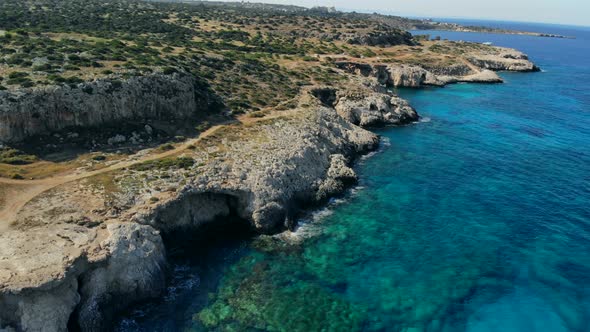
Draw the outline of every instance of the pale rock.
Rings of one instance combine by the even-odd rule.
[[[111,145],[120,144],[126,142],[126,137],[120,134],[118,134],[113,137],[112,137],[107,140],[107,144]]]

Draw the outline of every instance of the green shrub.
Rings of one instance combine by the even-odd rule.
[[[181,169],[187,169],[193,166],[195,162],[193,158],[187,157],[179,157],[175,158],[165,158],[157,160],[149,161],[134,165],[130,168],[137,171],[145,171],[155,169],[161,170],[166,169],[176,168]]]
[[[24,165],[33,163],[37,161],[37,157],[32,155],[28,155],[22,151],[10,148],[2,148],[0,151],[0,163],[15,165]]]
[[[311,62],[315,61],[319,61],[320,60],[316,57],[310,56],[305,56],[301,58],[303,59],[301,60]]]
[[[41,64],[43,65],[38,65],[33,67],[32,70],[35,71],[48,71],[52,70],[52,68],[51,64]]]
[[[175,68],[171,67],[167,67],[163,69],[163,74],[167,75],[171,75],[178,72],[179,71]]]
[[[11,78],[8,80],[7,80],[6,84],[11,85],[26,85],[28,86],[32,84],[34,85],[30,78],[26,77],[21,77],[17,78]]]
[[[29,76],[29,74],[25,72],[13,72],[8,75],[9,79],[15,79],[24,78]]]
[[[62,83],[66,81],[63,77],[57,74],[51,74],[47,76],[48,79],[57,83]]]
[[[203,122],[197,126],[196,125],[196,130],[200,132],[204,132],[205,131],[211,127],[211,124],[207,121],[205,121]]]
[[[21,87],[28,88],[34,87],[36,84],[36,83],[30,80],[25,80],[20,83]]]
[[[167,151],[174,150],[175,148],[172,144],[166,143],[168,144],[161,145],[158,149],[162,151]]]

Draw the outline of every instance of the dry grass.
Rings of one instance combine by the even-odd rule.
[[[85,178],[86,184],[101,192],[105,197],[107,199],[111,200],[115,198],[115,195],[121,192],[121,188],[119,186],[116,182],[114,172],[108,172]]]
[[[61,162],[54,162],[43,160],[26,165],[13,165],[0,163],[0,177],[8,178],[12,178],[16,175],[20,175],[23,179],[43,179],[69,173],[81,167],[87,166],[92,162],[90,166],[86,168],[86,171],[92,171],[101,169],[106,167],[109,162],[123,159],[127,157],[126,155],[105,155],[106,159],[100,162],[92,161],[92,157],[99,155],[96,153],[84,154],[73,160]]]
[[[0,184],[0,210],[3,208],[6,200],[6,195],[10,192],[10,188],[14,187],[13,185],[5,184]]]
[[[11,178],[18,174],[24,178],[29,179],[39,179],[57,175],[74,169],[82,165],[77,161],[72,162],[56,163],[45,161],[41,161],[26,165],[18,165],[0,164],[0,177]]]

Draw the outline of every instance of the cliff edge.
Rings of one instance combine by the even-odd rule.
[[[108,329],[114,315],[132,303],[159,295],[165,287],[166,255],[162,235],[181,230],[197,230],[204,225],[225,220],[247,226],[259,233],[274,233],[293,227],[300,209],[316,205],[341,192],[357,179],[351,164],[357,156],[378,147],[379,137],[362,127],[408,124],[419,119],[416,111],[405,101],[386,91],[391,86],[420,86],[431,83],[452,82],[449,74],[462,73],[458,78],[465,81],[472,75],[492,75],[485,69],[527,71],[536,68],[527,60],[510,52],[511,56],[480,57],[464,67],[438,68],[423,66],[408,69],[395,64],[351,63],[337,65],[347,84],[307,87],[294,99],[274,109],[243,115],[231,123],[212,127],[199,136],[178,144],[168,151],[146,150],[100,169],[29,181],[0,179],[2,184],[18,195],[4,196],[0,240],[0,328],[22,331],[65,331],[70,325],[87,332]],[[189,116],[208,106],[210,98],[198,98],[192,79],[177,76],[172,80],[156,75],[151,83],[147,77],[131,81],[118,92],[101,93],[108,83],[93,83],[97,93],[81,98],[85,84],[78,91],[51,89],[22,95],[21,99],[3,101],[4,105],[14,105],[1,112],[16,114],[4,131],[9,140],[18,140],[29,134],[63,128],[61,124],[92,125],[136,117]],[[26,122],[40,110],[34,101],[43,96],[41,103],[55,112],[42,113],[38,117],[56,116],[53,120],[45,118],[45,126],[31,126]],[[99,116],[80,116],[86,107],[93,107]],[[21,201],[10,201],[16,197],[29,197]],[[162,100],[153,100],[162,92]],[[161,89],[148,89],[155,84]]]

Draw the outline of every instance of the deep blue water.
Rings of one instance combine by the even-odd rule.
[[[333,331],[465,331],[474,332],[503,331],[590,332],[590,84],[590,29],[535,25],[530,29],[577,36],[575,40],[469,33],[429,32],[453,40],[487,41],[523,50],[545,71],[538,73],[501,73],[507,83],[496,85],[455,85],[444,88],[397,91],[403,97],[408,99],[423,117],[423,122],[405,127],[379,130],[385,141],[381,151],[357,165],[362,185],[346,198],[306,219],[296,233],[243,241],[220,242],[203,252],[180,248],[174,260],[176,273],[166,298],[138,307],[128,314],[118,329],[127,331],[232,330]]]

